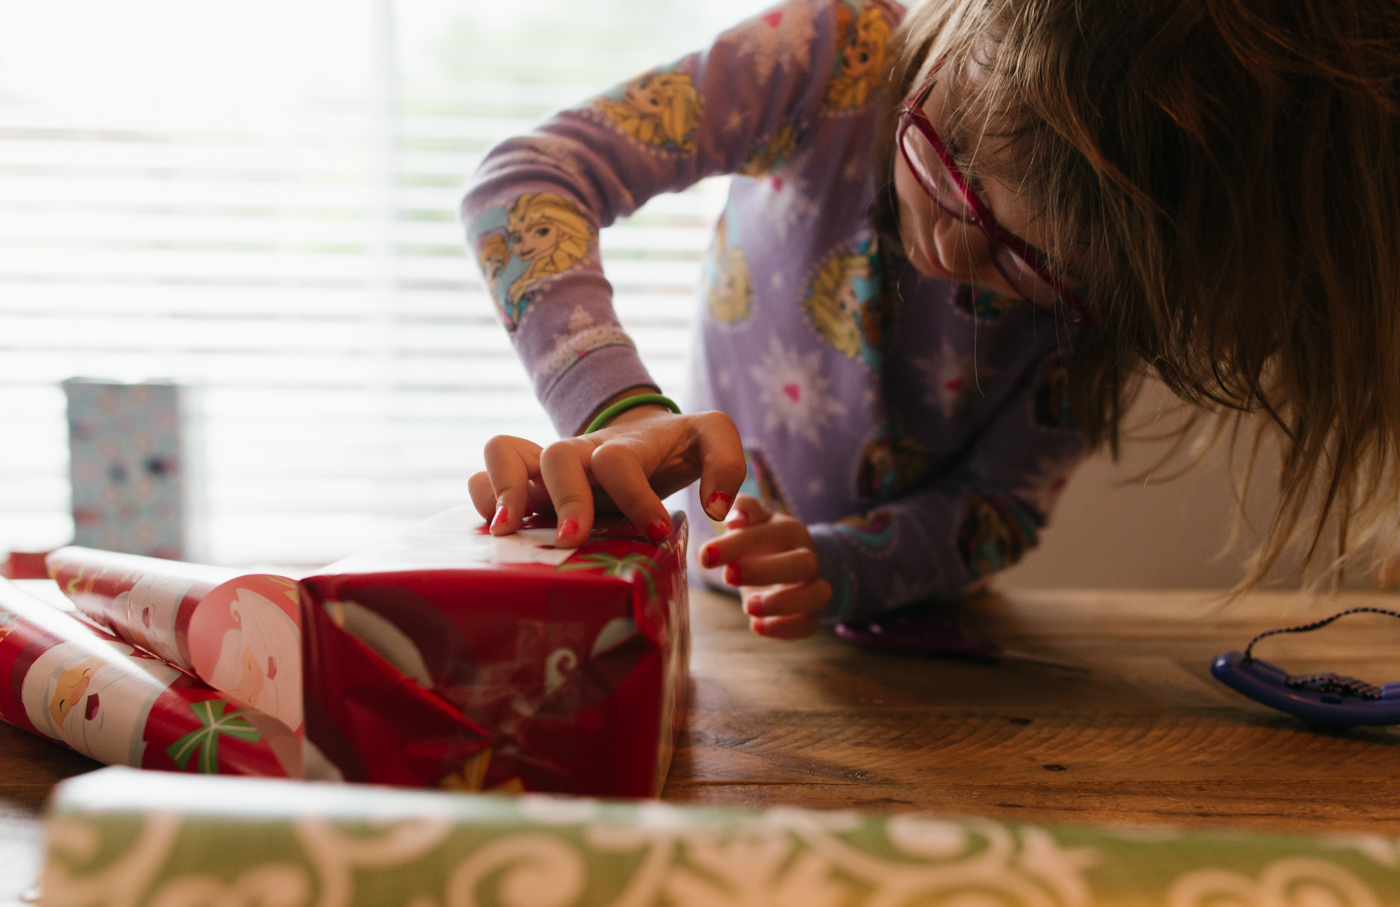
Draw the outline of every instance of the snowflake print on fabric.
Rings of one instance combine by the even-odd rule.
[[[1037,380],[1034,397],[1034,412],[1036,424],[1044,427],[1078,432],[1080,428],[1072,413],[1069,376],[1065,366],[1060,360],[1049,360]]]
[[[1034,526],[1020,508],[1000,497],[971,494],[965,505],[957,539],[957,547],[967,568],[974,578],[981,578],[1004,569],[1017,562],[1034,543],[1035,535]]]
[[[790,66],[804,69],[810,67],[810,50],[817,33],[811,3],[789,3],[748,21],[720,39],[730,41],[739,55],[752,57],[756,80],[760,83],[768,83],[776,66],[783,64],[785,69]]]
[[[954,305],[960,311],[978,321],[996,321],[1009,312],[1024,304],[1020,299],[967,284],[959,286],[954,298]]]
[[[520,195],[509,208],[491,209],[477,219],[472,240],[488,291],[508,331],[515,332],[534,298],[537,285],[574,267],[596,250],[597,231],[574,202],[553,193],[533,192]]]
[[[770,348],[750,374],[758,386],[759,403],[766,409],[766,429],[771,431],[780,428],[791,434],[801,434],[815,447],[822,448],[822,434],[832,427],[832,419],[846,414],[846,408],[832,397],[832,380],[820,373],[822,354],[819,349],[803,354],[784,346],[780,339],[775,336],[770,339]]]
[[[703,280],[708,311],[715,320],[730,325],[748,321],[752,318],[751,305],[754,297],[751,273],[744,251],[729,228],[729,216],[727,211],[718,221],[713,245],[706,256]]]
[[[951,418],[962,406],[967,394],[975,389],[980,381],[996,376],[997,371],[985,365],[979,366],[971,353],[960,355],[950,341],[944,338],[938,356],[915,357],[910,360],[919,371],[924,405],[937,409],[947,418]]]
[[[885,75],[887,53],[897,17],[879,3],[849,5],[843,2],[835,4],[837,26],[835,38],[837,55],[825,94],[826,103],[836,109],[856,108],[864,104]]]
[[[695,150],[695,134],[702,115],[702,102],[691,75],[678,70],[656,69],[595,99],[591,106],[601,112],[611,124],[644,146],[688,154]]]
[[[756,206],[764,215],[772,226],[778,239],[786,242],[791,232],[816,216],[818,207],[809,194],[810,182],[794,174],[803,167],[801,154],[790,166],[784,175],[773,175],[762,181]]]
[[[855,255],[839,253],[830,257],[819,270],[803,303],[803,308],[814,328],[828,343],[851,359],[863,361],[877,372],[880,368],[885,316],[881,292],[880,265],[874,239],[862,243]]]
[[[901,496],[918,487],[924,482],[930,465],[931,453],[925,445],[913,437],[901,433],[890,423],[881,427],[862,455],[857,477],[857,490],[860,495],[888,500]]]

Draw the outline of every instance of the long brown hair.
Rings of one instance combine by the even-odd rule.
[[[1076,418],[1094,442],[1117,446],[1125,410],[1144,375],[1154,373],[1180,398],[1213,415],[1225,435],[1251,419],[1279,434],[1282,453],[1279,506],[1246,585],[1258,581],[1296,541],[1302,545],[1302,563],[1332,569],[1393,544],[1400,517],[1400,4],[1393,0],[927,0],[910,11],[899,31],[898,98],[939,60],[939,78],[960,79],[979,66],[976,90],[964,85],[944,127],[992,138],[965,151],[975,171],[980,150],[1016,171],[1038,216],[1047,219],[1051,259],[1081,261],[1098,325],[1076,336],[1071,373]]]

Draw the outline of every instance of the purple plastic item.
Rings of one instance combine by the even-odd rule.
[[[957,656],[983,662],[995,662],[1003,655],[1003,648],[1000,644],[971,635],[957,622],[945,616],[934,614],[915,614],[895,616],[866,622],[836,624],[835,631],[839,637],[856,645],[909,655]]]
[[[973,636],[956,621],[944,615],[926,611],[892,615],[869,621],[836,624],[835,631],[842,640],[861,646],[905,655],[959,657],[985,663],[994,663],[1006,658],[1025,661],[1065,670],[1087,673],[1087,668],[1030,653],[1008,650],[999,643]]]

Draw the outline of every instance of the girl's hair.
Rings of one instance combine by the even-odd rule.
[[[894,74],[900,100],[937,64],[953,100],[945,131],[984,138],[961,149],[970,170],[1015,178],[1046,230],[1051,261],[1078,263],[1099,325],[1073,338],[1072,391],[1075,416],[1094,442],[1117,446],[1123,414],[1149,371],[1181,398],[1215,415],[1217,431],[1237,437],[1252,415],[1281,437],[1280,504],[1245,586],[1255,584],[1296,540],[1303,544],[1303,564],[1340,569],[1360,551],[1383,557],[1376,543],[1393,541],[1400,515],[1400,4],[1393,0],[928,0],[909,12],[897,36],[900,54]],[[1261,442],[1256,433],[1249,454],[1251,470]]]

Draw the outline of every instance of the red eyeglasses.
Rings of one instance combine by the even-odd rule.
[[[922,109],[936,82],[931,75],[922,87],[902,104],[896,139],[899,148],[913,175],[927,195],[945,212],[959,221],[977,227],[989,238],[991,258],[998,271],[1017,294],[1037,307],[1073,325],[1093,324],[1092,313],[1075,292],[1054,275],[1048,266],[1045,255],[999,225],[986,204],[958,168],[952,156]],[[1074,311],[1074,317],[1063,318],[1064,306]]]

